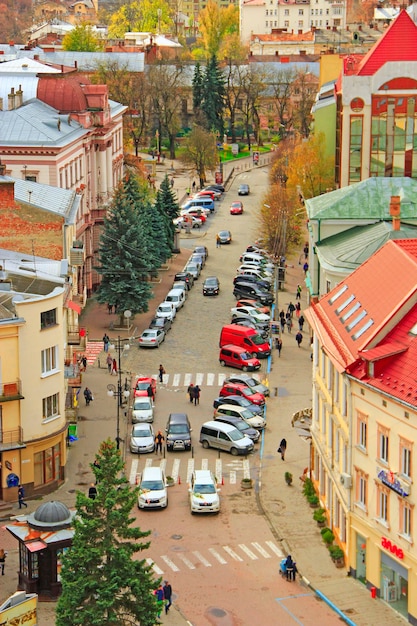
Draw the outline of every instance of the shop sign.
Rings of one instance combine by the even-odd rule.
[[[398,494],[403,497],[409,496],[409,487],[398,479],[393,472],[381,469],[377,476],[380,481],[386,486],[394,491]]]
[[[396,545],[392,543],[388,538],[382,537],[381,542],[382,547],[387,550],[388,550],[399,559],[403,559],[404,558],[404,554],[402,548],[400,548]]]

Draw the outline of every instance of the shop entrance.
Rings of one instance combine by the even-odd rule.
[[[381,579],[380,584],[381,594],[381,598],[388,603],[395,610],[406,618],[408,617],[408,573],[406,569],[386,554],[382,554],[381,563]]]

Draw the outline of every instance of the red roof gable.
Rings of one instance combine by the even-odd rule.
[[[317,334],[322,345],[340,371],[347,370],[359,360],[361,351],[374,347],[382,341],[393,326],[394,320],[403,316],[417,299],[417,240],[396,240],[388,242],[363,264],[329,293],[322,297],[317,304],[313,304],[306,312],[306,316]]]
[[[386,62],[417,61],[417,26],[409,15],[406,10],[402,10],[397,18],[394,20],[386,31],[364,57],[360,63],[357,70],[357,75],[374,75]]]

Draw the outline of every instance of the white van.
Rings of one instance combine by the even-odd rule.
[[[253,451],[254,445],[252,441],[248,436],[244,435],[236,428],[228,424],[215,421],[208,421],[202,425],[200,433],[200,442],[205,449],[211,447],[230,452],[233,456],[241,455],[245,455]]]
[[[159,467],[145,467],[142,473],[139,486],[138,503],[138,509],[153,508],[166,508],[168,504],[167,483],[164,471]]]
[[[185,301],[185,295],[183,290],[179,289],[173,289],[171,290],[170,290],[166,297],[166,301],[171,303],[175,306],[176,310],[178,310],[184,305]]]
[[[160,304],[156,310],[156,317],[167,318],[173,322],[176,315],[176,310],[177,310],[173,303],[165,301]]]

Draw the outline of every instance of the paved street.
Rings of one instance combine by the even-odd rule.
[[[260,375],[268,379],[271,392],[267,410],[268,424],[264,439],[245,467],[244,460],[202,449],[198,441],[199,425],[212,417],[212,402],[228,370],[221,368],[218,361],[218,338],[221,326],[230,322],[229,310],[235,303],[230,282],[239,264],[238,256],[257,234],[255,208],[260,206],[267,181],[267,169],[248,170],[243,166],[235,182],[251,182],[251,197],[242,199],[248,211],[242,216],[229,216],[228,207],[235,195],[231,192],[223,199],[206,230],[181,237],[181,252],[161,275],[161,283],[154,285],[155,297],[148,312],[134,319],[133,329],[140,333],[153,315],[154,310],[170,287],[174,273],[181,270],[193,246],[203,242],[209,249],[210,257],[202,276],[217,275],[221,281],[221,295],[217,298],[204,298],[201,292],[203,277],[198,281],[162,347],[157,350],[140,350],[134,345],[122,355],[123,377],[156,374],[159,363],[163,363],[167,374],[157,393],[155,428],[164,428],[169,411],[186,411],[192,420],[194,452],[141,459],[133,456],[124,448],[127,474],[133,483],[146,462],[163,463],[168,474],[176,477],[176,485],[169,490],[170,503],[167,511],[136,513],[142,528],[150,527],[152,541],[149,557],[157,574],[169,578],[174,590],[174,609],[162,623],[225,626],[258,622],[267,625],[279,624],[332,625],[341,622],[336,613],[315,598],[312,587],[318,589],[357,625],[370,626],[403,622],[381,600],[372,600],[364,585],[347,577],[345,569],[337,570],[331,561],[301,490],[299,476],[308,464],[309,445],[297,436],[291,426],[291,417],[295,411],[311,405],[311,367],[308,331],[299,350],[294,335],[284,334],[281,359],[274,351],[270,374],[265,360]],[[116,405],[106,395],[106,385],[117,380],[108,375],[102,352],[88,367],[83,382],[93,390],[95,401],[88,407],[80,406],[79,440],[70,447],[66,482],[50,499],[59,499],[72,507],[77,489],[86,490],[93,477],[89,466],[101,441],[116,434]],[[186,480],[193,467],[209,467],[221,480],[222,513],[216,517],[203,519],[190,515]],[[117,319],[91,301],[83,317],[90,341],[99,340],[106,331],[113,338],[116,333],[108,328]],[[303,282],[298,252],[288,262],[286,289],[279,294],[279,308],[286,308],[290,300],[295,301],[296,285]],[[4,595],[16,590],[17,549],[2,529],[0,541],[9,551]],[[287,583],[278,574],[280,556],[289,552],[293,555],[301,575],[311,582],[311,588],[305,582]],[[202,393],[200,406],[190,406],[185,391],[190,381],[201,383]],[[232,230],[234,240],[230,246],[215,249],[215,232],[226,227]],[[40,604],[39,625],[53,625],[53,605]],[[246,494],[240,490],[240,479],[246,470],[255,480],[255,488]],[[188,184],[188,176],[177,174],[175,187],[181,199]],[[276,451],[282,436],[288,441],[286,460],[282,462]],[[126,441],[130,427],[122,415],[122,438]],[[284,471],[290,471],[294,478],[291,488],[284,483]],[[40,502],[29,502],[29,511],[34,510]],[[133,332],[120,331],[120,337],[127,337]],[[305,289],[302,295],[302,306],[306,306]]]

